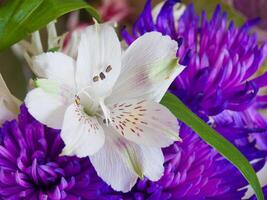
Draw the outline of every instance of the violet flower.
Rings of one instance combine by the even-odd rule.
[[[28,198],[38,199],[39,195],[53,200],[60,199],[143,199],[163,200],[165,199],[184,200],[223,199],[235,200],[240,199],[245,195],[246,189],[240,189],[248,184],[235,167],[216,152],[187,127],[182,125],[180,133],[183,143],[176,143],[164,150],[165,160],[165,171],[163,177],[158,182],[152,182],[147,179],[140,180],[130,192],[126,193],[115,192],[101,180],[97,176],[88,159],[81,159],[74,157],[60,157],[59,154],[64,146],[56,130],[49,129],[34,120],[27,112],[23,107],[18,121],[7,122],[0,132],[0,178],[0,199],[10,197],[18,200],[22,194]],[[255,79],[251,78],[260,66],[266,55],[266,47],[258,47],[253,42],[257,38],[248,34],[248,24],[239,29],[230,24],[231,29],[226,27],[226,17],[218,8],[210,22],[206,21],[204,13],[202,17],[202,26],[199,17],[193,12],[193,7],[189,6],[180,20],[177,29],[177,23],[172,20],[172,7],[176,2],[172,0],[166,2],[159,15],[156,23],[152,21],[150,0],[134,28],[133,37],[124,32],[124,37],[130,43],[141,34],[154,30],[162,32],[169,35],[181,45],[178,55],[183,63],[188,61],[188,66],[184,73],[178,77],[170,90],[179,97],[196,113],[204,119],[236,145],[246,155],[249,160],[259,159],[254,165],[256,172],[263,167],[266,155],[264,149],[266,144],[259,136],[266,132],[265,119],[258,113],[257,108],[265,105],[265,97],[258,96],[258,90],[265,85],[265,75]],[[217,37],[224,39],[219,48],[229,52],[219,63],[220,54],[210,47],[215,42]],[[221,77],[221,86],[214,91],[213,85],[219,85],[218,77]],[[229,79],[231,84],[226,82],[227,73],[236,78]],[[16,173],[24,174],[21,179],[16,179]],[[198,48],[207,53],[205,57],[199,53]],[[46,166],[44,172],[42,169],[34,173],[40,166]],[[202,46],[204,42],[200,43],[201,39],[209,41],[206,45]],[[58,167],[51,168],[49,163],[53,163]],[[23,165],[17,165],[17,161],[21,160]],[[235,54],[239,57],[238,61],[234,60]],[[23,157],[26,153],[32,156]],[[206,30],[201,31],[204,24]],[[226,63],[227,58],[232,65]],[[205,92],[207,87],[211,93]],[[189,84],[195,83],[195,88]],[[208,83],[204,80],[213,80]],[[181,44],[181,37],[183,37],[183,43]],[[41,175],[47,173],[46,177]],[[191,49],[190,54],[187,49]],[[230,84],[227,88],[225,84]]]
[[[31,200],[42,199],[56,200],[63,199],[96,199],[101,188],[100,185],[105,185],[96,174],[88,158],[83,158],[60,156],[60,152],[63,150],[64,144],[59,134],[58,130],[51,129],[46,127],[32,118],[25,106],[21,106],[21,112],[18,118],[18,121],[14,120],[9,122],[6,122],[0,130],[0,199],[27,199]]]
[[[239,28],[235,27],[232,21],[227,27],[227,14],[221,11],[220,5],[217,7],[211,20],[207,20],[205,11],[200,18],[195,12],[192,4],[187,7],[184,13],[178,21],[174,21],[173,6],[180,1],[174,0],[167,0],[163,6],[155,21],[152,17],[151,1],[148,0],[144,10],[140,17],[133,27],[132,34],[129,34],[125,29],[121,32],[128,44],[132,43],[135,39],[147,32],[156,30],[170,36],[180,44],[177,54],[183,64],[187,61],[187,68],[178,76],[168,90],[177,96],[194,112],[212,125],[215,129],[220,126],[225,127],[225,123],[217,124],[216,120],[224,111],[231,112],[235,115],[245,116],[243,111],[249,110],[251,116],[254,112],[260,119],[256,121],[265,121],[258,111],[258,107],[265,107],[267,100],[266,96],[259,96],[259,90],[267,85],[267,73],[266,73],[255,78],[256,73],[263,63],[267,54],[267,45],[266,43],[261,46],[257,45],[257,35],[248,33],[255,21],[250,21]],[[232,121],[227,123],[228,139],[238,145],[246,146],[243,138],[249,139],[249,135],[259,134],[263,135],[267,127],[259,124],[254,124],[251,128],[251,122],[245,122],[249,124],[243,124],[242,139],[236,141],[236,134],[229,134],[229,129],[240,127],[240,124],[236,124],[233,117]],[[254,146],[254,150],[257,151],[255,145],[250,140],[249,144]],[[222,132],[223,136],[227,134]]]

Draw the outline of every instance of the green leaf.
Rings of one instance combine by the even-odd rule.
[[[254,170],[247,159],[240,153],[238,149],[208,125],[190,110],[175,96],[169,93],[167,93],[162,99],[161,103],[169,109],[179,120],[183,122],[193,130],[204,140],[210,145],[214,148],[234,165],[236,166],[246,179],[252,187],[256,193],[258,200],[264,200],[264,199],[260,184],[256,174]]]
[[[0,51],[8,47],[29,35],[31,33],[37,30],[42,28],[46,25],[51,21],[69,12],[80,9],[86,9],[96,20],[100,21],[100,17],[95,9],[91,6],[82,0],[18,0],[12,0],[10,1],[6,1],[0,8]]]
[[[182,1],[186,4],[193,3],[195,8],[196,12],[200,15],[203,10],[205,10],[208,18],[211,18],[216,7],[219,3],[221,6],[223,11],[226,11],[229,18],[227,19],[230,19],[234,21],[236,25],[240,26],[244,24],[245,20],[245,17],[239,12],[226,3],[225,4],[224,0],[184,0]]]

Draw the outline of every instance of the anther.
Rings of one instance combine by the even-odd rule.
[[[105,79],[105,75],[102,71],[99,75],[101,79],[101,80]]]
[[[106,71],[107,73],[111,71],[112,69],[111,65],[108,65],[108,68],[107,66]]]
[[[93,79],[94,82],[96,82],[100,79],[99,78],[98,76],[94,76]]]
[[[75,95],[75,101],[76,105],[78,105],[79,107],[80,103],[80,97],[77,95]]]
[[[107,119],[103,119],[103,123],[106,124],[110,124],[110,120],[109,119],[105,120]]]

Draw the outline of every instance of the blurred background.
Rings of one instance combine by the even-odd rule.
[[[267,0],[191,0],[185,0],[182,2],[187,3],[194,2],[196,10],[200,13],[203,9],[204,10],[211,14],[218,3],[222,4],[223,9],[227,10],[228,14],[238,25],[242,24],[245,20],[260,17],[262,20],[258,26],[252,31],[257,31],[262,42],[266,37],[267,21],[263,20],[267,17],[266,7],[267,9]],[[119,26],[131,26],[142,10],[146,1],[144,0],[90,0],[89,3],[99,10],[103,20],[106,21],[112,20],[119,21]],[[16,55],[12,49],[7,49],[0,53],[0,71],[12,93],[19,98],[23,99],[26,92],[26,85],[27,85],[25,77],[29,72],[27,66],[22,57]],[[78,25],[73,22],[78,15],[80,22],[88,23],[90,18],[83,10],[75,16],[69,14],[62,17],[58,20],[57,27],[59,33],[61,34],[74,28]],[[42,31],[42,39],[46,41],[46,35],[45,31]],[[153,6],[161,2],[160,0],[153,0]]]

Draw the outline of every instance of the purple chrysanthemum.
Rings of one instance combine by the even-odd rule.
[[[134,26],[132,36],[125,31],[122,32],[127,42],[130,43],[142,34],[155,30],[171,36],[171,37],[179,42],[182,39],[181,45],[177,56],[183,60],[190,56],[187,67],[171,86],[170,90],[182,100],[195,112],[209,116],[218,114],[224,110],[242,111],[250,106],[257,96],[258,90],[267,83],[263,80],[266,76],[266,74],[255,79],[252,78],[260,67],[267,55],[267,44],[263,44],[260,48],[257,44],[257,38],[255,34],[249,34],[249,30],[254,21],[251,21],[245,24],[240,28],[235,27],[232,21],[227,27],[227,14],[221,11],[220,6],[216,9],[211,20],[207,20],[205,12],[203,12],[201,18],[195,13],[193,5],[189,5],[184,13],[180,18],[178,22],[174,20],[173,13],[173,6],[179,1],[175,0],[166,1],[157,18],[156,22],[153,22],[150,1],[147,1],[146,7],[140,18]],[[178,23],[178,29],[176,25]]]
[[[263,165],[266,158],[266,142],[262,139],[267,137],[267,125],[266,121],[257,109],[266,106],[266,96],[259,96],[259,90],[267,85],[267,74],[266,73],[255,78],[256,73],[261,66],[267,55],[267,45],[257,46],[257,35],[248,33],[255,21],[250,21],[239,28],[235,27],[233,22],[230,22],[228,26],[226,13],[222,12],[220,6],[217,7],[211,19],[207,20],[205,11],[200,18],[194,11],[193,5],[189,5],[178,21],[174,21],[173,6],[180,1],[174,0],[166,0],[155,21],[152,16],[151,5],[151,1],[148,0],[144,10],[139,19],[135,24],[131,35],[125,30],[122,31],[123,36],[128,44],[132,43],[139,36],[151,31],[159,31],[177,41],[180,45],[177,55],[182,63],[187,63],[187,67],[180,76],[176,78],[169,91],[178,96],[193,111],[204,119],[214,128],[229,140],[236,145],[239,149],[250,161],[258,159],[256,170],[259,170]],[[227,199],[240,199],[237,189],[233,184],[236,181],[226,183],[228,187],[233,189]],[[224,182],[228,175],[219,177],[221,182]],[[193,199],[202,199],[206,197],[204,193],[201,197],[194,196]],[[222,194],[214,199],[224,198]],[[242,179],[236,179],[237,182],[243,183]],[[216,167],[220,167],[219,163],[215,162]],[[187,195],[181,199],[189,198]],[[175,189],[171,192],[175,193]]]
[[[144,180],[140,180],[130,192],[126,194],[110,192],[106,192],[106,199],[113,197],[113,199],[134,199],[143,200],[147,199],[156,200],[192,200],[215,199],[221,199],[236,200],[241,199],[244,195],[247,189],[239,189],[247,185],[247,183],[236,168],[203,141],[193,132],[187,126],[182,126],[180,134],[183,141],[182,143],[176,143],[164,151],[165,157],[165,171],[163,176],[158,182],[152,182],[146,179]],[[262,161],[253,166],[257,170],[262,167],[265,161]]]
[[[257,45],[257,38],[255,34],[250,34],[249,30],[255,21],[250,21],[239,28],[235,27],[232,21],[227,27],[227,16],[225,12],[222,12],[218,5],[211,19],[207,20],[205,11],[200,18],[195,12],[192,4],[188,6],[183,14],[178,21],[174,20],[173,8],[179,0],[167,0],[163,6],[155,21],[153,20],[151,8],[151,0],[148,0],[144,10],[139,19],[135,24],[133,28],[132,35],[125,30],[121,32],[128,43],[132,42],[141,35],[154,30],[159,31],[170,36],[181,45],[177,54],[181,62],[186,62],[188,67],[179,75],[170,87],[170,91],[181,99],[194,112],[203,118],[235,144],[240,147],[240,149],[248,158],[250,154],[257,154],[257,157],[263,157],[262,152],[260,152],[251,138],[258,138],[262,136],[266,136],[266,127],[251,120],[239,119],[244,122],[242,125],[236,121],[237,117],[225,116],[230,120],[226,121],[216,122],[220,115],[225,115],[226,111],[234,115],[238,115],[238,118],[243,118],[249,110],[251,115],[257,115],[257,121],[265,121],[257,110],[258,107],[266,105],[266,96],[259,96],[259,90],[267,85],[267,73],[254,78],[256,73],[267,56],[267,44],[260,46]],[[219,128],[224,126],[224,130]]]
[[[236,200],[242,198],[246,190],[241,188],[248,184],[238,171],[226,160],[210,147],[188,128],[182,125],[180,134],[184,143],[177,143],[164,150],[165,158],[165,171],[163,177],[158,182],[152,182],[146,179],[140,180],[130,192],[125,194],[114,191],[98,178],[88,159],[80,159],[76,157],[63,157],[59,156],[64,145],[59,136],[59,131],[47,128],[33,119],[28,113],[25,107],[22,107],[18,121],[7,122],[0,131],[0,199],[23,199],[27,198],[38,199],[43,197],[54,200],[59,199],[112,199],[116,200],[123,199],[143,199],[160,200],[164,199],[183,200],[223,199]],[[245,83],[250,76],[245,80],[234,79],[236,84],[231,84],[232,92],[230,96],[226,95],[229,91],[222,88],[216,88],[221,92],[205,93],[199,96],[201,90],[209,84],[213,86],[219,83],[215,77],[220,77],[229,65],[233,75],[240,77],[241,64],[224,65],[224,58],[221,65],[212,66],[208,69],[202,70],[201,58],[196,50],[199,43],[195,39],[207,35],[208,31],[203,31],[203,35],[195,36],[201,29],[198,17],[193,11],[192,6],[188,7],[179,24],[184,23],[184,31],[175,28],[172,13],[172,7],[176,1],[171,0],[166,2],[159,16],[156,24],[152,21],[150,0],[142,16],[134,28],[135,32],[133,38],[127,37],[128,43],[140,35],[136,32],[143,34],[148,31],[157,30],[170,35],[180,43],[183,36],[183,42],[178,53],[182,61],[189,60],[187,69],[173,85],[172,92],[178,96],[195,112],[206,120],[210,114],[214,115],[212,125],[224,135],[238,146],[243,153],[251,160],[265,157],[264,152],[258,150],[248,135],[256,133],[264,133],[266,128],[261,121],[265,122],[261,116],[257,116],[257,123],[253,123],[247,116],[245,112],[240,112],[230,106],[232,104],[254,114],[259,114],[254,108],[255,100],[260,98],[257,95],[258,88],[264,85],[261,79]],[[254,55],[253,62],[256,66],[246,68],[252,76],[261,63],[265,53],[265,48],[257,48],[252,41],[243,45],[224,46],[225,50],[237,52],[241,51],[241,46],[244,52],[250,52]],[[226,28],[225,23],[226,18],[218,9],[211,22],[206,22],[203,14],[203,20],[211,30],[219,32]],[[249,38],[246,25],[242,29],[232,28],[238,33]],[[261,169],[265,161],[261,159],[253,165],[256,170]],[[207,59],[215,59],[216,53],[210,50]],[[205,81],[207,77],[213,77],[213,81],[204,83],[201,78]],[[181,76],[185,82],[182,86]],[[223,102],[220,108],[218,102]],[[250,45],[250,49],[246,49],[248,44]],[[187,49],[191,49],[189,55]],[[214,64],[214,60],[209,63]],[[226,76],[222,76],[223,81]],[[208,94],[209,98],[204,96]],[[223,97],[223,101],[219,99]]]
[[[81,159],[76,157],[61,157],[60,154],[64,145],[59,135],[59,131],[48,128],[33,119],[27,111],[26,107],[22,106],[18,121],[14,120],[10,122],[6,122],[0,130],[0,199],[20,200],[24,199],[33,200],[54,200],[67,199],[71,200],[82,199],[98,199],[96,195],[100,194],[101,185],[106,185],[97,176],[88,158]]]
[[[211,198],[218,199],[222,198],[233,199],[240,199],[244,194],[246,189],[238,190],[242,187],[246,185],[246,182],[235,168],[204,142],[186,126],[182,126],[181,131],[181,136],[183,139],[183,143],[176,143],[170,147],[164,150],[165,158],[165,172],[163,177],[157,182],[152,182],[148,180],[139,180],[135,187],[129,193],[125,194],[114,191],[103,182],[97,175],[88,158],[81,159],[76,157],[62,157],[59,155],[64,145],[57,130],[49,129],[32,118],[25,107],[22,105],[18,121],[6,122],[0,131],[0,199],[47,199],[51,200],[68,199],[101,199],[105,200],[134,199],[156,199],[160,200],[169,199],[192,199],[196,200],[206,198]],[[259,169],[264,162],[260,162],[254,167]]]

